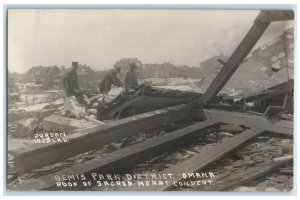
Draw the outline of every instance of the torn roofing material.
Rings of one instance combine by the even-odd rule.
[[[237,96],[241,97],[258,92],[264,91],[271,87],[275,86],[294,78],[294,43],[293,28],[290,28],[278,37],[271,40],[265,44],[252,51],[249,55],[237,70],[221,91],[220,94],[226,94],[230,96]],[[203,80],[199,86],[205,90],[207,88],[223,66],[218,60],[220,59],[225,62],[228,60],[228,57],[223,55],[210,58],[200,63],[201,67],[201,77]]]

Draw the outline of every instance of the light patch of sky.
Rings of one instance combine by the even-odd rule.
[[[209,10],[121,10],[79,9],[75,10],[65,9],[54,10],[48,9],[11,9],[8,14],[8,68],[11,72],[15,71],[21,73],[25,72],[33,66],[43,65],[41,66],[64,65],[68,68],[73,60],[82,64],[86,64],[97,70],[105,70],[111,68],[115,62],[122,58],[138,58],[144,63],[155,63],[170,62],[176,65],[198,66],[201,61],[216,55],[230,55],[250,28],[259,11]],[[282,22],[274,22],[267,30],[257,45],[261,44],[283,33]]]

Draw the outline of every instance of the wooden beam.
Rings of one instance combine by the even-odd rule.
[[[52,143],[36,144],[28,147],[16,149],[14,153],[14,170],[20,172],[28,171],[52,164],[66,159],[67,158],[83,153],[110,143],[119,141],[123,138],[130,137],[140,132],[160,127],[164,124],[181,120],[190,116],[190,109],[192,108],[184,105],[179,105],[166,109],[158,110],[134,116],[91,128],[81,130],[70,135],[68,135],[69,142],[65,143]]]
[[[34,190],[44,190],[50,188],[54,190],[61,189],[56,187],[56,182],[53,175],[64,175],[85,174],[86,177],[90,178],[90,173],[99,173],[103,174],[108,173],[118,173],[123,172],[129,169],[133,166],[137,164],[158,156],[167,151],[169,151],[187,144],[194,139],[217,129],[220,122],[207,121],[203,121],[176,131],[162,135],[156,138],[137,144],[118,150],[104,156],[99,159],[95,159],[79,164],[75,164],[68,168],[50,175],[47,175],[21,185],[11,188],[11,190],[23,191]]]
[[[267,117],[272,117],[279,114],[280,113],[284,111],[284,110],[283,106],[275,106],[272,105],[268,106],[264,113],[264,116]]]
[[[294,11],[292,10],[265,10],[261,11],[256,19],[257,21],[266,22],[280,21],[289,20],[294,20]]]
[[[181,181],[184,179],[181,173],[194,173],[199,171],[226,155],[230,152],[236,149],[251,139],[263,132],[263,130],[252,128],[240,134],[235,136],[215,145],[205,149],[198,154],[193,156],[193,157],[159,172],[159,174],[173,174],[174,176],[173,183]],[[140,187],[136,181],[133,187],[124,188],[124,190],[131,191],[158,191],[171,190],[174,185],[172,184],[168,186],[166,185],[156,186]]]
[[[212,110],[204,109],[203,111],[205,115],[206,119],[213,120],[217,120],[226,123],[238,125],[244,125],[249,127],[258,128],[271,132],[283,134],[291,136],[293,136],[294,129],[293,128],[293,122],[284,120],[272,119],[268,119],[262,116],[252,115],[234,112],[223,111],[219,110]]]
[[[214,181],[214,185],[211,185],[203,188],[199,187],[197,187],[198,189],[196,190],[213,191],[227,191],[246,183],[250,181],[266,175],[267,174],[273,171],[284,164],[293,160],[292,158],[289,158],[284,160],[278,161],[273,161],[270,163],[266,163],[251,167],[236,173],[236,172],[229,176]]]
[[[228,60],[224,66],[212,82],[207,89],[204,94],[203,103],[204,106],[207,106],[210,102],[220,91],[223,88],[234,73],[247,56],[251,50],[257,42],[267,28],[269,26],[270,22],[255,21],[253,25],[247,34],[233,53]]]

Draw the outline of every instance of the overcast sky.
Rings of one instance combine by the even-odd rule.
[[[192,66],[199,66],[200,62],[213,56],[221,54],[230,55],[250,28],[259,11],[216,11],[194,10],[102,10],[98,9],[90,10],[69,10],[65,9],[57,10],[35,9],[37,10],[9,10],[8,19],[8,63],[9,71],[25,72],[33,66],[64,65],[68,68],[73,60],[83,64],[87,64],[97,70],[110,69],[116,61],[122,58],[138,58],[144,63],[155,63],[170,62],[176,65],[186,64]],[[259,42],[263,43],[283,33],[283,22],[275,22],[269,27]],[[286,22],[285,27],[290,26]]]

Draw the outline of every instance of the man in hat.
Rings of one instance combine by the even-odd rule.
[[[139,84],[138,83],[136,72],[136,70],[137,68],[135,63],[131,63],[130,66],[129,71],[125,74],[124,83],[124,87],[126,91],[138,89],[137,88]]]
[[[122,83],[117,76],[118,73],[120,73],[121,69],[119,66],[118,68],[115,64],[114,69],[110,70],[104,77],[100,83],[99,86],[100,93],[107,94],[111,89],[112,84],[119,87],[122,87],[123,85]]]
[[[63,78],[63,85],[65,89],[66,95],[67,97],[74,96],[75,96],[78,91],[79,91],[79,87],[77,77],[77,73],[76,71],[78,67],[78,62],[72,62],[72,67],[70,71],[66,73],[64,77]]]

